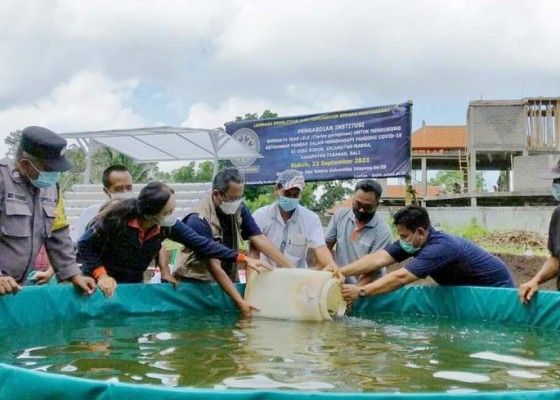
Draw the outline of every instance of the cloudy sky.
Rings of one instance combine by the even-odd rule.
[[[382,1],[378,0],[241,0],[237,1],[187,0],[61,0],[1,0],[0,15],[0,157],[6,150],[3,139],[10,132],[31,125],[42,125],[58,132],[163,125],[215,128],[241,114],[271,110],[283,116],[383,105],[413,100],[413,129],[417,129],[424,119],[430,125],[465,124],[468,100],[489,99],[518,99],[530,96],[559,96],[560,84],[560,0],[521,1],[453,0]]]

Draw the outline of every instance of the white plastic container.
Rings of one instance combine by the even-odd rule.
[[[319,321],[324,320],[332,320],[332,316],[343,316],[346,309],[346,304],[343,299],[338,281],[328,272],[305,269],[287,268],[278,268],[272,271],[264,271],[259,274],[253,271],[248,277],[244,300],[262,309],[252,315],[279,319],[308,320]]]

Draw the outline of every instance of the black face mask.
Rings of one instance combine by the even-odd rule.
[[[375,213],[375,211],[371,212],[371,213],[360,211],[357,208],[353,207],[353,212],[357,220],[363,223],[367,223],[368,222],[374,217]]]

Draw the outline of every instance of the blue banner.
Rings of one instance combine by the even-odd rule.
[[[408,102],[402,104],[282,118],[233,122],[226,124],[226,132],[264,156],[260,159],[252,158],[231,160],[231,163],[245,173],[247,184],[268,184],[276,182],[278,174],[287,169],[297,169],[304,173],[306,181],[387,177],[397,177],[406,175],[411,170],[411,115],[412,103]]]

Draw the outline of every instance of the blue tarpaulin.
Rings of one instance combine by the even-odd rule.
[[[26,287],[16,296],[0,296],[0,330],[4,336],[10,333],[10,328],[17,326],[30,326],[55,321],[100,318],[111,315],[144,315],[154,313],[189,313],[198,314],[237,312],[233,303],[216,284],[182,284],[176,290],[170,285],[121,284],[114,297],[107,300],[98,290],[92,297],[83,296],[71,286],[63,285],[40,287]],[[187,399],[276,399],[281,400],[296,399],[435,399],[442,398],[465,399],[560,399],[560,390],[501,392],[465,394],[424,393],[420,394],[376,393],[321,393],[317,392],[216,390],[185,388],[172,388],[97,381],[29,370],[0,364],[0,398],[35,399],[58,399],[71,397],[77,399]],[[463,319],[487,320],[536,326],[549,329],[560,329],[560,294],[556,292],[539,292],[528,306],[519,304],[515,289],[451,287],[429,287],[409,286],[392,293],[356,301],[353,308],[357,314],[370,315],[381,312],[453,317]],[[238,285],[238,290],[243,291],[244,286]]]

